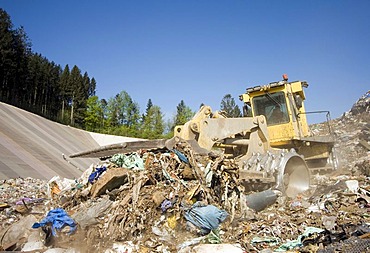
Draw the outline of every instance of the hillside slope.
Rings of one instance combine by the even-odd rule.
[[[56,175],[63,177],[70,178],[79,177],[83,171],[89,167],[92,163],[98,162],[98,159],[87,158],[71,159],[69,164],[64,158],[62,154],[67,155],[85,150],[96,148],[102,145],[106,145],[125,141],[129,138],[92,133],[57,123],[10,105],[4,103],[0,103],[0,179],[4,179],[22,177],[30,177],[42,179],[49,179]]]

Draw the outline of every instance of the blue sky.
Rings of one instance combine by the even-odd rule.
[[[97,80],[97,96],[107,99],[125,89],[144,111],[149,97],[169,119],[176,113],[176,107],[181,100],[195,111],[203,103],[211,106],[214,110],[218,110],[223,96],[230,93],[241,107],[238,97],[248,87],[280,80],[283,73],[287,73],[290,80],[306,80],[310,85],[306,91],[306,109],[310,111],[319,110],[330,110],[332,118],[336,118],[349,109],[370,87],[370,0],[347,1],[335,0],[318,1],[312,0],[279,1],[275,0],[243,1],[170,0],[132,1],[98,1],[0,0],[0,7],[7,11],[15,27],[23,26],[32,43],[32,49],[63,67],[76,65]],[[310,117],[311,122],[325,120],[323,115],[319,117]]]

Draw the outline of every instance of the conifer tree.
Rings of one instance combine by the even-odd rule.
[[[186,123],[188,121],[194,116],[194,112],[189,108],[191,107],[186,106],[185,102],[182,99],[179,104],[177,106],[177,112],[174,119],[174,124],[172,127],[173,130],[176,125],[182,125]]]
[[[13,85],[10,80],[12,71],[15,67],[14,59],[13,40],[13,33],[12,29],[13,25],[11,21],[10,17],[4,10],[0,8],[0,67],[0,83],[1,87],[0,91],[1,93],[0,99],[3,101],[8,101],[10,97],[10,91]]]
[[[59,65],[43,56],[39,53],[33,53],[31,49],[31,43],[23,27],[14,29],[9,15],[0,7],[0,101],[6,102],[54,120],[58,118],[58,120],[67,123],[65,115],[67,111],[70,116],[69,123],[82,127],[87,106],[87,101],[88,97],[95,95],[96,83],[95,79],[88,76],[86,71],[83,77],[78,67],[74,66],[71,72],[67,64],[63,71]]]
[[[109,99],[107,109],[108,107],[108,121],[112,131],[120,135],[131,136],[135,136],[137,133],[140,116],[140,111],[139,106],[137,102],[133,101],[130,95],[126,91],[122,91],[114,97]]]
[[[230,95],[232,94],[226,94],[223,98],[221,102],[220,109],[221,111],[225,112],[228,117],[241,117],[241,111],[238,105],[236,105],[234,98]]]
[[[152,99],[148,99],[147,105],[146,107],[145,114],[142,114],[141,119],[141,123],[144,124],[145,120],[146,115],[147,116],[150,109],[153,105],[152,101],[150,100]]]
[[[70,74],[69,65],[67,64],[64,69],[61,75],[59,82],[61,99],[62,104],[61,115],[61,120],[63,123],[67,123],[63,120],[65,120],[65,111],[67,107],[68,105],[69,107],[69,101],[70,95],[72,92],[70,85],[69,86]]]
[[[144,121],[141,127],[141,137],[144,138],[151,139],[162,138],[165,126],[162,113],[159,106],[153,105],[151,105],[147,111]]]
[[[106,126],[108,111],[108,104],[106,100],[107,99],[102,99],[101,98],[100,103],[102,109],[100,117],[100,125],[101,131],[106,132],[107,132]]]
[[[30,42],[23,28],[23,27],[13,30],[13,25],[9,15],[0,7],[0,100],[17,105],[22,105],[23,100],[26,96],[24,94],[26,86],[27,72],[27,63],[30,52]]]
[[[101,125],[101,116],[103,112],[103,109],[99,100],[97,96],[92,96],[87,99],[87,107],[84,122],[85,120],[85,129],[88,131],[96,131]]]
[[[95,96],[96,92],[96,81],[94,77],[92,78],[91,79],[88,91],[88,94],[89,98],[91,96]]]

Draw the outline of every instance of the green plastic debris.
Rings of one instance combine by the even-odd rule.
[[[269,245],[274,246],[272,245],[277,245],[280,241],[280,239],[275,237],[254,237],[251,242],[252,244],[259,243],[269,243]]]
[[[211,230],[211,232],[207,235],[207,239],[209,243],[214,244],[221,244],[222,242],[221,238],[220,237],[220,231],[218,227],[217,229]]]
[[[304,232],[303,234],[298,236],[297,240],[295,240],[289,241],[283,244],[277,249],[276,248],[275,252],[284,252],[302,246],[302,238],[307,237],[311,235],[316,233],[320,233],[324,231],[324,229],[313,227],[306,227]]]
[[[144,170],[145,168],[143,159],[136,153],[132,153],[128,155],[122,154],[116,154],[111,157],[110,161],[120,167],[136,170]]]

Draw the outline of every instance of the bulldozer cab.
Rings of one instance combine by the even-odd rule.
[[[264,115],[266,118],[268,126],[286,123],[290,122],[289,121],[289,116],[284,94],[283,92],[278,92],[273,94],[263,95],[257,97],[253,100],[253,104],[254,113],[252,114],[259,115]]]
[[[263,85],[248,88],[244,94],[240,95],[240,100],[244,101],[244,110],[245,116],[256,117],[262,114],[266,119],[270,145],[274,148],[294,149],[300,154],[304,156],[307,163],[310,168],[314,168],[318,170],[334,169],[338,168],[338,162],[336,157],[334,148],[335,138],[331,131],[327,113],[327,118],[329,130],[329,134],[322,136],[314,136],[310,134],[306,116],[307,113],[317,113],[315,112],[306,112],[304,103],[305,97],[303,89],[309,86],[306,81],[300,81],[288,82],[287,76],[283,75],[284,80]],[[318,111],[318,113],[326,111]]]
[[[303,88],[308,86],[307,82],[303,81],[288,82],[287,80],[282,80],[284,81],[275,82],[264,85],[248,88],[245,93],[240,96],[240,98],[244,103],[244,108],[245,116],[250,116],[255,117],[261,115],[265,116],[267,123],[270,140],[272,146],[289,146],[296,139],[298,140],[309,135],[309,131],[305,112],[304,103],[305,97]]]

